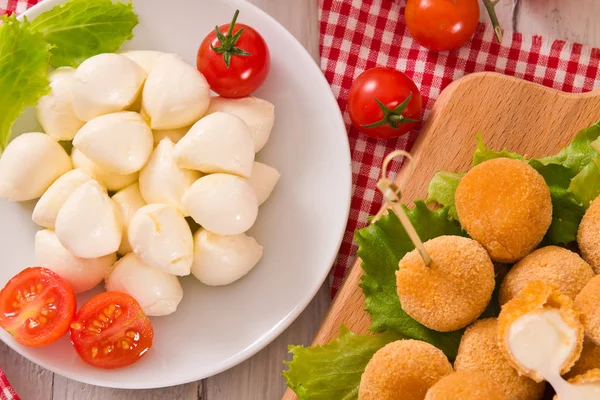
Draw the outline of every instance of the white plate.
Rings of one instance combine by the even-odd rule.
[[[305,308],[324,281],[336,255],[345,228],[351,193],[351,164],[345,128],[338,106],[323,75],[311,57],[290,33],[265,13],[242,0],[217,1],[213,0],[133,0],[134,8],[140,19],[133,41],[125,47],[135,49],[153,49],[176,53],[194,65],[197,47],[205,34],[218,25],[228,22],[237,7],[241,12],[239,21],[253,26],[264,36],[271,50],[272,64],[270,75],[256,95],[274,103],[276,107],[276,124],[270,141],[257,159],[280,169],[282,178],[272,197],[261,208],[257,223],[251,232],[265,248],[265,257],[250,274],[233,285],[220,288],[205,287],[192,277],[183,278],[184,298],[176,313],[170,316],[152,318],[155,331],[154,346],[147,356],[132,366],[118,370],[100,370],[86,365],[78,358],[66,337],[46,348],[37,349],[20,346],[3,330],[0,338],[11,347],[35,363],[66,377],[95,385],[122,388],[153,388],[180,384],[204,378],[232,367],[253,355],[279,335]],[[0,201],[0,253],[2,257],[0,285],[27,266],[34,265],[33,240],[37,228],[31,221],[32,204],[20,204]],[[65,0],[47,0],[25,13],[31,19]],[[78,297],[79,305],[102,289]]]

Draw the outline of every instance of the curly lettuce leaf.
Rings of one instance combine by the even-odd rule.
[[[574,176],[583,170],[597,155],[591,145],[595,141],[600,137],[600,120],[588,128],[582,130],[578,133],[568,146],[555,155],[538,159],[542,165],[557,164],[561,165],[571,170]]]
[[[428,186],[428,194],[427,203],[434,202],[442,206],[447,206],[449,217],[458,221],[458,217],[454,201],[454,198],[456,190],[460,181],[465,174],[463,173],[456,173],[445,171],[440,171],[434,175]]]
[[[133,37],[133,29],[138,23],[138,17],[133,11],[131,2],[127,3],[118,2],[114,3],[110,0],[70,0],[40,15],[31,24],[32,28],[41,33],[47,42],[54,46],[50,62],[52,67],[69,66],[76,67],[87,58],[102,53],[114,52],[120,48],[123,43]]]
[[[526,160],[525,157],[513,152],[511,152],[506,148],[499,152],[490,149],[486,147],[483,141],[482,134],[480,133],[476,135],[477,142],[477,146],[473,158],[472,162],[472,166],[475,166],[485,161],[497,158],[509,158],[513,159]]]
[[[0,33],[0,149],[4,149],[10,140],[12,126],[25,107],[34,106],[41,97],[49,92],[48,69],[48,60],[50,56],[51,46],[46,43],[42,35],[32,30],[29,21],[20,22],[13,16],[1,18]]]
[[[340,330],[340,336],[326,344],[311,347],[295,346],[289,346],[289,352],[293,354],[293,360],[285,363],[290,368],[282,373],[288,386],[297,394],[300,400],[329,400],[333,399],[346,400],[354,400],[358,398],[358,390],[361,376],[368,362],[375,352],[387,344],[403,337],[392,331],[373,335],[357,335],[349,331],[346,327],[342,326]]]
[[[395,274],[400,260],[408,252],[414,249],[412,242],[394,213],[390,211],[388,215],[382,216],[377,222],[355,232],[355,238],[359,246],[358,255],[362,261],[361,265],[364,271],[360,285],[365,296],[366,310],[371,316],[372,324],[371,331],[393,330],[409,338],[425,341],[441,349],[451,359],[455,358],[462,331],[442,333],[426,328],[413,319],[403,310],[397,294]],[[444,235],[465,235],[460,227],[453,221],[448,218],[448,209],[442,209],[434,211],[429,210],[423,201],[417,201],[413,209],[404,208],[423,242]]]
[[[595,157],[592,161],[583,168],[578,174],[574,176],[569,185],[568,190],[571,193],[587,208],[591,202],[600,194],[600,157]]]

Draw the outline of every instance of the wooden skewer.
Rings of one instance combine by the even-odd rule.
[[[385,201],[395,213],[418,251],[423,259],[424,263],[429,266],[431,262],[431,258],[424,246],[420,238],[401,205],[401,189],[390,180],[387,176],[387,168],[392,159],[399,156],[404,156],[410,164],[411,170],[406,176],[410,176],[414,167],[412,163],[412,156],[408,152],[401,150],[396,150],[387,155],[382,166],[382,177],[377,183],[377,187],[383,195]]]

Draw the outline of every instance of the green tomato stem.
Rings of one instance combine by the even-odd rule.
[[[482,0],[485,7],[489,15],[497,39],[499,43],[502,43],[503,37],[502,29],[499,22],[495,9],[495,6],[498,4],[499,0]]]

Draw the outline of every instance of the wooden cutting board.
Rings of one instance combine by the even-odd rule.
[[[414,200],[427,197],[427,185],[434,174],[440,170],[463,172],[469,169],[476,143],[475,134],[482,132],[486,145],[498,151],[505,147],[512,151],[534,157],[550,155],[567,145],[578,131],[589,126],[600,118],[600,90],[585,94],[572,94],[561,92],[518,79],[495,73],[484,72],[469,75],[454,82],[441,93],[411,152],[414,158],[415,170],[403,190],[403,201],[408,204]],[[370,325],[370,317],[364,310],[364,297],[358,285],[362,271],[358,260],[348,274],[319,330],[315,336],[313,344],[323,344],[337,336],[342,323],[356,333],[365,333]],[[290,389],[283,395],[283,400],[297,399],[296,395]],[[402,170],[395,181],[403,180]]]

